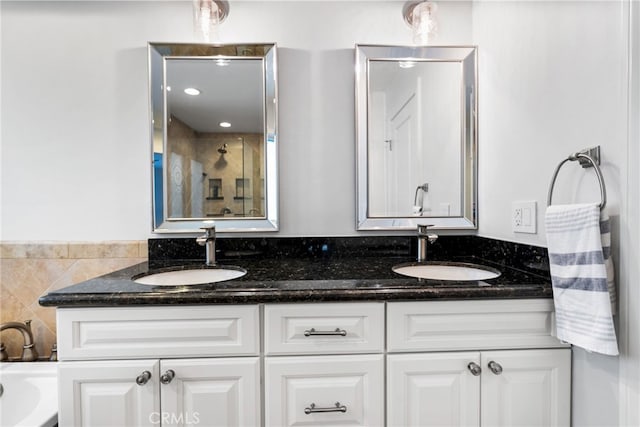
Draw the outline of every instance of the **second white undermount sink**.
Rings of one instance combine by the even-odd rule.
[[[403,275],[423,279],[447,281],[479,281],[492,279],[501,276],[500,272],[492,268],[468,263],[429,263],[427,264],[413,263],[394,266],[392,270],[397,273]]]
[[[176,286],[193,285],[213,283],[236,279],[245,275],[247,271],[239,267],[229,266],[224,267],[189,269],[184,269],[154,273],[135,278],[134,282],[141,284],[159,286]]]

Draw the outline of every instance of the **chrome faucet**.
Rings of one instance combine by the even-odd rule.
[[[205,230],[205,234],[197,238],[196,241],[200,246],[205,246],[206,252],[206,258],[205,262],[207,266],[216,266],[215,253],[215,249],[216,231],[215,224],[209,225],[211,226],[200,228]]]
[[[17,329],[22,333],[23,339],[23,351],[21,357],[21,361],[25,361],[25,362],[37,360],[38,354],[35,348],[31,326],[31,320],[27,320],[23,323],[17,322],[8,322],[0,325],[0,331],[7,329]],[[4,345],[0,343],[0,360],[5,361],[9,359]]]
[[[426,261],[427,257],[427,243],[434,243],[438,238],[438,234],[428,233],[428,227],[431,227],[433,225],[418,225],[417,228],[418,245],[417,254],[417,261],[422,262]]]

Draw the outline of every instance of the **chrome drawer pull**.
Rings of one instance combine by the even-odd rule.
[[[316,331],[315,328],[313,328],[304,331],[304,336],[308,337],[311,336],[344,336],[348,335],[346,330],[342,330],[339,328],[337,328],[333,331]]]
[[[498,363],[494,361],[490,361],[488,364],[489,369],[496,375],[500,375],[503,371],[503,370],[502,366]]]
[[[144,385],[148,382],[151,377],[151,373],[148,371],[144,371],[143,373],[136,377],[136,383],[140,386]]]
[[[342,405],[338,402],[336,402],[334,407],[330,407],[322,408],[316,407],[315,403],[312,403],[304,410],[305,414],[318,413],[340,412],[344,413],[347,412],[347,406]]]

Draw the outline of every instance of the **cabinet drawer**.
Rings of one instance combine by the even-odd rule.
[[[57,309],[58,353],[60,360],[75,360],[160,357],[202,357],[238,355],[257,355],[259,351],[259,318],[257,305],[242,305],[238,306],[137,307]]]
[[[337,303],[331,304],[324,303],[320,304],[275,304],[265,306],[265,353],[269,355],[284,354],[320,354],[382,352],[384,344],[384,303]]]
[[[418,351],[464,350],[540,347],[560,347],[564,346],[552,335],[553,321],[553,304],[551,298],[531,300],[435,301],[387,303],[387,348],[389,352]]]
[[[267,357],[265,363],[265,414],[267,427],[348,425],[357,426],[380,426],[384,424],[383,355],[371,355],[349,356],[332,356]]]

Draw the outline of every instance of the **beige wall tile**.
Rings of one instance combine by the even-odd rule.
[[[114,241],[93,243],[79,242],[46,242],[38,243],[4,242],[0,243],[1,254],[0,265],[0,322],[32,320],[32,327],[37,350],[41,356],[49,357],[52,344],[56,342],[56,319],[54,307],[41,307],[37,300],[46,293],[121,269],[147,260],[148,245],[146,241]],[[22,349],[22,335],[15,331],[3,331],[0,338],[7,347],[10,357],[20,357]]]
[[[116,258],[135,258],[139,257],[139,247],[140,243],[137,241],[115,241],[111,242],[103,242],[98,244],[92,243],[73,242],[69,244],[69,257],[76,259]]]
[[[78,259],[73,264],[58,280],[51,284],[51,287],[46,291],[51,291],[59,289],[113,272],[139,263],[145,261],[145,259],[137,258],[115,258],[111,259]]]
[[[140,242],[139,243],[139,252],[138,257],[146,259],[148,259],[148,241],[142,241]]]
[[[26,306],[37,300],[50,286],[67,272],[76,261],[67,259],[30,259],[21,258],[17,259],[0,259],[0,289],[7,289]]]
[[[0,258],[20,258],[43,259],[50,259],[67,258],[69,254],[68,243],[32,243],[9,242],[0,243]]]

